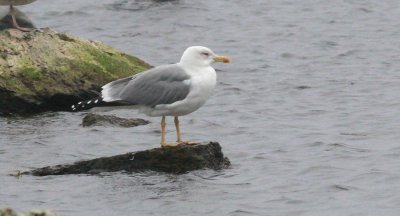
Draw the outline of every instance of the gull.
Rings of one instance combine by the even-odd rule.
[[[10,8],[9,13],[11,17],[11,23],[14,28],[25,32],[31,31],[32,29],[19,26],[16,20],[16,12],[14,6],[15,5],[24,5],[29,4],[37,0],[0,0],[0,5],[7,6],[11,7]]]
[[[216,84],[217,75],[215,70],[210,64],[214,62],[220,62],[227,63],[231,61],[228,57],[216,55],[211,49],[201,46],[191,46],[185,50],[179,62],[175,64],[162,65],[131,76],[113,81],[103,86],[100,97],[89,100],[80,102],[70,107],[74,111],[78,111],[88,109],[99,106],[126,106],[137,109],[141,112],[149,116],[161,116],[161,147],[174,146],[181,144],[195,144],[192,142],[182,140],[180,130],[179,121],[178,117],[192,113],[201,107],[211,95]],[[166,116],[173,116],[176,129],[177,139],[176,143],[166,143],[165,138]]]

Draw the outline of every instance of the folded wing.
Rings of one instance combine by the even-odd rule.
[[[166,65],[157,67],[136,75],[114,81],[104,86],[103,85],[102,96],[104,101],[109,102],[121,102],[125,104],[138,105],[143,105],[151,107],[161,104],[170,104],[184,99],[188,95],[190,88],[190,77],[179,65],[173,64],[175,65]]]

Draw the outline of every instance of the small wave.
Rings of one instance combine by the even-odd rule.
[[[121,1],[117,1],[116,3],[109,4],[105,6],[111,10],[122,11],[124,10],[127,11],[137,11],[146,10],[156,6],[158,6],[164,3],[171,2],[178,2],[178,0],[134,0],[132,1],[125,0]]]

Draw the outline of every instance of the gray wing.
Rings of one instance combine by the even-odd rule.
[[[166,65],[157,67],[137,75],[127,83],[120,93],[119,97],[122,102],[133,104],[144,105],[153,107],[160,104],[170,104],[183,99],[188,95],[190,88],[190,82],[183,82],[188,79],[189,81],[190,77],[180,66],[173,64],[175,65]]]

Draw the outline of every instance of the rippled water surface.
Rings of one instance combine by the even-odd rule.
[[[399,71],[400,3],[394,0],[374,1],[339,0],[335,1],[311,0],[298,1],[290,0],[259,0],[245,1],[239,0],[203,1],[187,0],[165,1],[137,0],[102,0],[92,1],[70,0],[40,0],[30,5],[20,7],[41,27],[48,27],[84,38],[102,41],[130,54],[137,56],[154,65],[177,62],[185,48],[191,45],[202,45],[210,47],[217,53],[229,56],[234,60],[231,64],[215,64],[218,71],[218,85],[214,94],[205,106],[191,115],[180,118],[184,137],[195,140],[220,142],[226,155],[233,163],[231,168],[221,171],[202,170],[182,175],[172,175],[149,172],[140,174],[110,173],[95,176],[79,175],[43,177],[25,176],[19,179],[7,175],[13,171],[157,147],[159,142],[159,118],[150,118],[131,111],[113,111],[117,116],[146,118],[153,122],[149,125],[127,129],[108,127],[82,128],[80,124],[84,113],[48,113],[30,118],[0,118],[0,205],[13,207],[20,211],[36,208],[52,209],[62,215],[315,215],[400,215],[400,78]],[[168,139],[174,141],[174,126],[169,118]]]

